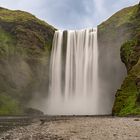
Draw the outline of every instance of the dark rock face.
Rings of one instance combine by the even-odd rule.
[[[136,84],[139,88],[140,86],[140,78],[137,78],[136,80]]]
[[[51,26],[43,21],[39,20],[34,16],[26,12],[20,11],[16,11],[8,10],[0,7],[0,98],[1,96],[0,105],[0,115],[16,114],[20,114],[24,113],[24,107],[28,106],[28,105],[33,98],[34,97],[38,98],[38,103],[40,99],[39,96],[43,98],[47,93],[48,74],[47,72],[49,68],[49,61],[52,42],[55,29]],[[7,102],[7,104],[4,103]]]
[[[140,105],[140,78],[139,76],[136,80],[136,84],[138,93],[136,102]]]

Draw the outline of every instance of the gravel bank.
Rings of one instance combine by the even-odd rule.
[[[28,126],[22,127],[18,127],[14,129],[4,133],[0,135],[0,140],[140,140],[140,118],[121,118],[101,117],[70,117],[72,118],[68,118],[60,120],[41,122],[39,121]]]

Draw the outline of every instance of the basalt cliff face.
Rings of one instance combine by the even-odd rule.
[[[34,16],[26,12],[20,11],[16,11],[0,8],[0,115],[17,114],[23,114],[29,111],[25,109],[33,98],[37,98],[38,101],[45,96],[45,92],[47,89],[46,85],[48,81],[48,66],[51,48],[52,41],[55,29],[51,26],[43,21],[39,20]]]

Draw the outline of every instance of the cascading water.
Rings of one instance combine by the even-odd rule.
[[[47,100],[47,106],[46,110],[47,114],[56,115],[92,115],[98,114],[98,52],[97,33],[97,29],[84,29],[86,30],[66,31],[56,31],[54,36],[52,52],[51,56],[50,69],[50,75],[49,96]]]

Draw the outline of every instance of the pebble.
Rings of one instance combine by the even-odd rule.
[[[122,140],[140,140],[140,127],[139,118],[117,118],[116,116],[114,120],[114,118],[110,118],[104,117],[106,118],[86,117],[74,117],[69,120],[65,120],[53,121],[45,122],[44,124],[40,125],[40,123],[35,123],[31,125],[23,127],[19,127],[3,133],[0,136],[0,140],[83,140],[81,139],[90,140],[117,140],[115,139]]]

